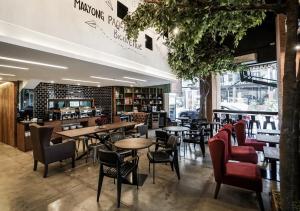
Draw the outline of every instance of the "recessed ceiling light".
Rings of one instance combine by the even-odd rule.
[[[0,73],[1,76],[8,76],[15,77],[17,75],[11,74]]]
[[[114,81],[118,82],[122,82],[126,83],[135,84],[135,82],[123,80],[116,79],[110,78],[101,77],[95,76],[89,76],[92,78],[104,80]]]
[[[53,84],[54,82],[55,81],[51,81],[49,82]]]
[[[82,84],[79,83],[76,85],[80,86]]]
[[[1,81],[3,78],[0,78]]]
[[[102,87],[99,85],[97,85],[97,87]]]
[[[66,81],[80,82],[85,83],[91,83],[100,84],[100,82],[90,81],[75,79],[64,78],[61,80]]]
[[[29,70],[29,68],[14,66],[8,65],[4,65],[0,64],[0,67],[2,67],[14,69],[28,70]]]
[[[7,57],[4,57],[0,56],[0,59],[3,60],[11,61],[16,62],[30,64],[49,67],[60,69],[68,69],[68,67],[63,66],[55,65],[44,63],[34,61],[19,59]]]
[[[146,80],[136,78],[128,77],[123,77],[123,78],[137,81],[146,82]]]

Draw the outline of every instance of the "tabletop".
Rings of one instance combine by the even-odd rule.
[[[135,150],[144,149],[149,147],[155,143],[150,139],[142,138],[127,138],[129,139],[125,139],[115,142],[114,144],[117,148],[127,150]]]
[[[191,118],[187,117],[179,117],[175,119],[182,120],[189,120]]]
[[[179,126],[170,126],[168,127],[164,127],[163,130],[174,132],[179,132],[191,130],[189,129],[191,128]]]
[[[279,148],[272,147],[268,147],[264,146],[263,149],[264,153],[264,157],[268,159],[279,160],[280,160],[279,152]]]
[[[277,144],[279,144],[280,138],[280,136],[276,136],[261,134],[257,134],[256,136],[256,140],[262,142]]]
[[[81,136],[93,134],[101,132],[105,132],[111,130],[127,127],[134,126],[138,123],[135,122],[119,122],[117,123],[107,124],[100,126],[85,127],[83,128],[70,130],[58,132],[55,132],[59,135],[71,138],[75,138]]]
[[[280,130],[276,130],[264,129],[258,129],[257,132],[259,134],[263,134],[276,135],[280,135]]]

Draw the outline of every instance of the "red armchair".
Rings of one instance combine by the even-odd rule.
[[[258,157],[254,147],[250,146],[232,146],[231,143],[231,135],[233,126],[231,124],[227,124],[219,131],[226,131],[228,135],[227,137],[228,143],[228,149],[229,159],[238,161],[243,162],[247,162],[255,164],[257,164],[258,160]],[[224,137],[220,137],[218,138],[224,139]]]
[[[227,142],[220,138],[214,137],[209,140],[208,143],[213,165],[215,180],[217,184],[216,187],[214,197],[216,199],[220,190],[221,184],[224,184],[238,187],[254,191],[256,193],[259,204],[261,210],[264,210],[261,194],[262,190],[262,181],[259,169],[256,165],[251,163],[235,162],[228,162],[228,155],[226,150],[227,146]],[[226,133],[224,130],[219,133]],[[225,136],[227,135],[223,134]]]
[[[237,139],[238,145],[241,146],[250,146],[254,147],[256,151],[263,151],[263,147],[267,145],[266,144],[258,141],[254,139],[248,139],[246,138],[246,134],[245,130],[246,126],[245,122],[243,120],[239,120],[234,126],[235,131]]]

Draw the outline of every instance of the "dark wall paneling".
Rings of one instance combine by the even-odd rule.
[[[44,83],[40,83],[34,90],[35,95],[34,110],[35,117],[40,118],[45,118],[45,112],[47,109],[47,99],[60,99],[83,98],[95,99],[95,106],[101,106],[104,111],[111,114],[112,108],[112,87],[98,87],[80,86],[74,85],[58,84]]]

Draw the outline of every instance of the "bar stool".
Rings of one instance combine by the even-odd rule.
[[[213,121],[216,122],[220,122],[220,116],[219,118],[218,113],[214,113],[214,116]]]
[[[232,124],[233,122],[234,121],[230,118],[230,114],[225,114],[225,119],[222,120],[222,124]]]
[[[263,129],[267,129],[267,125],[270,124],[271,124],[272,130],[276,130],[275,122],[273,121],[271,121],[271,116],[265,116],[265,120],[263,124]]]
[[[253,134],[252,130],[253,130],[254,123],[256,124],[256,128],[258,129],[262,128],[261,127],[259,120],[256,120],[255,116],[253,115],[251,115],[251,118],[249,122],[248,132],[249,133],[247,134],[252,136]]]

